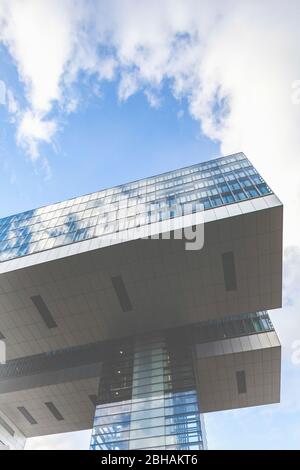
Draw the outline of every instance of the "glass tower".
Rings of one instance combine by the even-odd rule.
[[[103,374],[100,379],[99,402],[96,410],[91,448],[97,450],[159,449],[203,449],[203,444],[200,417],[192,360],[191,351],[186,344],[178,345],[178,336],[170,333],[164,334],[160,333],[137,337],[117,351],[112,362],[104,364]]]

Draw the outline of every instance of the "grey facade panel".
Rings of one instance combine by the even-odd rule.
[[[94,406],[97,406],[98,398],[96,394],[93,394],[89,395],[89,398],[90,400]]]

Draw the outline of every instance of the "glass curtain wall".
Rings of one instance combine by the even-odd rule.
[[[161,449],[185,449],[196,450],[204,448],[203,429],[196,389],[191,349],[186,341],[181,342],[177,331],[160,334],[154,334],[135,338],[129,347],[120,349],[115,355],[113,361],[109,361],[109,365],[105,365],[101,376],[98,399],[91,442],[91,449],[100,450]]]
[[[272,194],[271,190],[243,153],[239,153],[195,165],[104,190],[0,219],[0,262],[69,244],[112,234],[181,216],[192,212],[197,205],[201,205],[205,210],[245,200]]]

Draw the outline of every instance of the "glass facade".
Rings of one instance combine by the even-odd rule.
[[[97,450],[165,449],[179,449],[200,450],[204,447],[201,421],[194,374],[191,349],[185,342],[180,344],[178,334],[169,332],[162,334],[152,335],[135,338],[132,343],[121,347],[116,352],[113,359],[104,364],[100,380],[99,401],[96,411],[90,449]]]
[[[96,407],[90,449],[98,450],[162,449],[195,450],[206,448],[205,430],[198,395],[193,360],[196,345],[205,342],[274,331],[273,325],[266,311],[257,312],[232,316],[221,319],[202,322],[184,327],[179,327],[141,336],[91,343],[7,361],[7,364],[0,364],[0,379],[5,379],[31,377],[56,371],[65,371],[69,368],[73,369],[98,362],[100,368],[98,395],[91,400]]]
[[[87,364],[93,364],[97,357],[100,362],[109,357],[122,362],[127,360],[133,353],[133,339],[131,338],[121,343],[117,340],[111,340],[104,342],[97,342],[55,350],[21,358],[9,360],[4,364],[0,364],[0,378],[18,377],[36,374],[47,371],[53,371],[66,369],[70,367],[81,366]],[[221,319],[202,322],[185,327],[175,328],[173,334],[177,333],[181,338],[188,338],[190,346],[204,342],[220,340],[221,339],[267,332],[274,331],[272,323],[266,311],[243,314],[228,317]],[[130,376],[124,374],[125,370],[132,371],[132,361],[126,370],[123,366],[123,374],[117,376],[118,379],[122,378],[131,385]],[[109,402],[113,397],[108,386],[108,389],[101,389],[101,395]],[[119,350],[125,350],[126,347],[128,352],[126,356],[119,356]],[[110,363],[106,363],[107,365],[109,371]],[[127,400],[128,395],[124,396]]]
[[[202,204],[205,210],[232,203],[271,194],[270,189],[243,153],[224,157],[111,188],[44,207],[0,219],[0,262],[60,246],[114,233],[179,216],[194,211],[197,203]]]
[[[91,441],[91,450],[101,450],[157,449],[198,450],[206,447],[203,420],[201,416],[201,406],[198,400],[193,364],[193,352],[196,344],[227,338],[273,331],[273,326],[266,312],[257,312],[202,323],[182,328],[177,328],[155,334],[129,339],[114,345],[107,356],[110,360],[105,360],[100,378],[99,392]]]
[[[261,312],[249,313],[226,317],[222,319],[209,321],[196,324],[192,327],[186,327],[186,334],[190,336],[190,341],[194,344],[231,338],[245,336],[272,331],[275,331],[267,311],[261,311]]]

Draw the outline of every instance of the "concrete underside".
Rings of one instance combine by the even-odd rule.
[[[281,353],[281,347],[275,331],[234,338],[198,345],[196,351],[195,364],[199,398],[202,412],[211,412],[280,402]],[[238,392],[236,376],[237,371],[244,371],[246,382],[246,390],[243,394]]]
[[[4,335],[7,349],[7,360],[72,346],[126,336],[244,313],[281,307],[282,265],[282,205],[271,208],[206,223],[204,247],[198,251],[186,251],[184,240],[136,240],[28,267],[0,275],[0,331]],[[235,290],[226,291],[222,261],[222,254],[233,251],[237,285]],[[132,307],[130,311],[123,312],[111,279],[121,276]],[[48,328],[32,301],[31,296],[41,296],[58,326]]]
[[[272,332],[263,333],[195,345],[194,366],[201,410],[202,413],[252,406],[264,405],[270,403],[277,403],[280,399],[280,382],[281,348],[276,333]],[[1,379],[0,408],[21,431],[27,437],[88,429],[92,428],[95,406],[90,397],[98,394],[99,379],[101,375],[101,362],[71,367],[49,372],[44,372],[12,378]],[[243,394],[238,392],[236,380],[236,372],[241,370],[245,371],[246,383],[246,390]],[[45,402],[53,402],[57,408],[63,415],[64,420],[58,421],[45,406]],[[32,426],[20,412],[17,407],[25,407],[32,415],[37,422]]]

